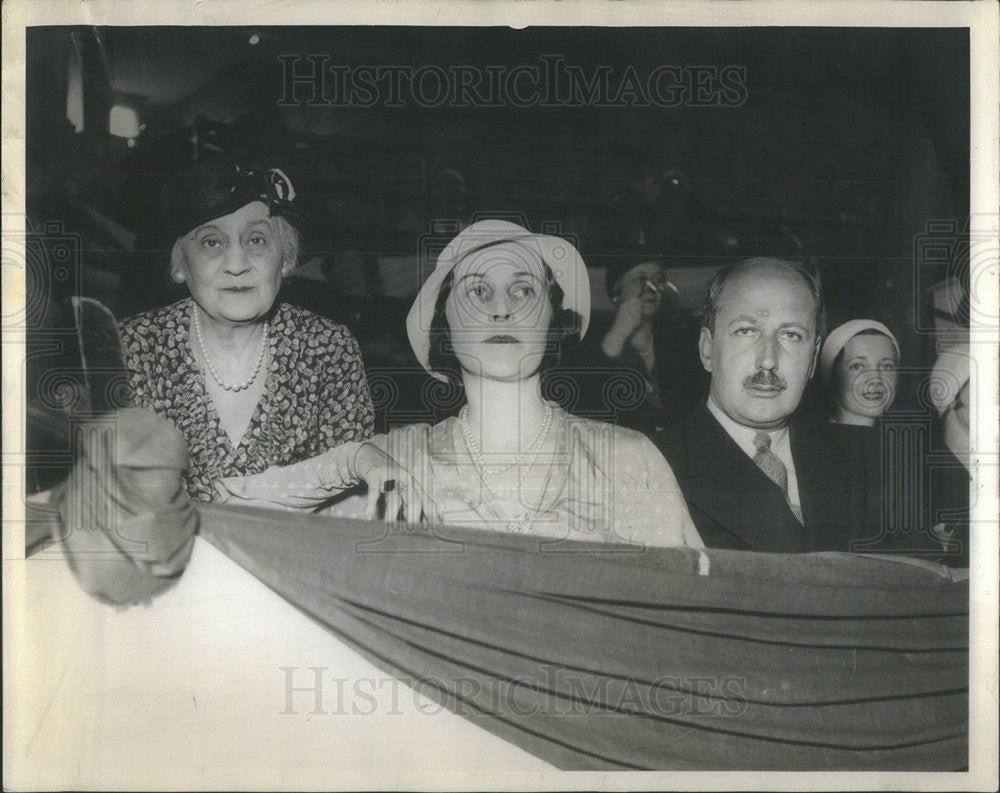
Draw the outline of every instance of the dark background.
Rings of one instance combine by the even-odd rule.
[[[121,316],[177,298],[167,287],[163,253],[149,248],[145,235],[161,184],[197,159],[225,153],[277,161],[322,217],[321,232],[309,239],[310,256],[357,248],[377,255],[400,300],[417,285],[421,239],[432,221],[518,213],[535,229],[549,221],[576,240],[588,264],[596,269],[638,233],[671,263],[691,311],[709,274],[722,263],[757,254],[807,258],[821,270],[827,291],[831,325],[865,315],[885,321],[899,336],[905,367],[925,367],[933,363],[929,286],[951,273],[967,279],[961,236],[969,206],[969,43],[966,29],[720,28],[451,28],[339,27],[320,28],[42,27],[27,31],[27,179],[29,223],[44,238],[46,228],[70,232],[78,245],[73,272],[60,278],[45,239],[32,283],[54,303],[74,289],[96,296]],[[746,68],[746,97],[740,106],[612,107],[385,107],[278,105],[286,89],[280,56],[327,55],[331,64],[535,66],[541,55],[558,55],[587,71],[606,64],[618,77],[630,63],[641,76],[660,65]],[[83,66],[84,129],[76,133],[66,114],[68,63],[74,58]],[[115,103],[135,108],[145,128],[131,141],[109,134],[108,113]],[[932,220],[946,252],[926,262],[920,246]],[[598,311],[609,308],[605,295],[595,296]],[[897,406],[915,398],[902,389]],[[36,355],[35,368],[51,365]]]

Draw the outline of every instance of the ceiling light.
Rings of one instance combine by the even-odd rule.
[[[134,109],[123,105],[116,105],[111,108],[109,119],[109,132],[113,135],[125,138],[133,138],[137,137],[140,131],[138,115]]]

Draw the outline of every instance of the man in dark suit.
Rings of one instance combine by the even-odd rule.
[[[816,365],[823,324],[822,294],[817,279],[800,264],[776,259],[756,258],[720,270],[709,287],[699,341],[700,359],[711,376],[709,398],[681,422],[657,435],[657,443],[673,469],[706,546],[770,552],[848,551],[865,533],[865,480],[862,449],[850,436],[834,433],[828,425],[790,421]]]

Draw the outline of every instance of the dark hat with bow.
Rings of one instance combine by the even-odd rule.
[[[301,233],[305,232],[304,226],[309,225],[303,212],[296,202],[296,192],[289,177],[279,168],[247,168],[232,160],[202,161],[172,178],[163,189],[160,198],[158,235],[163,248],[169,251],[178,238],[212,220],[232,213],[251,203],[259,201],[267,205],[270,215],[283,217]]]

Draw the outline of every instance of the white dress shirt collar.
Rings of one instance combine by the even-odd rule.
[[[789,429],[787,425],[779,429],[764,431],[742,425],[730,418],[709,396],[707,403],[708,410],[737,445],[752,459],[756,456],[757,450],[753,441],[758,432],[766,432],[771,438],[771,449],[785,465],[788,476],[788,501],[796,508],[801,507],[795,466],[791,451]]]
[[[707,404],[709,410],[727,433],[740,447],[746,454],[752,458],[758,453],[754,441],[758,432],[766,432],[771,438],[771,448],[777,453],[777,447],[788,445],[788,429],[787,425],[779,429],[771,430],[760,430],[739,424],[731,418],[709,397]]]

